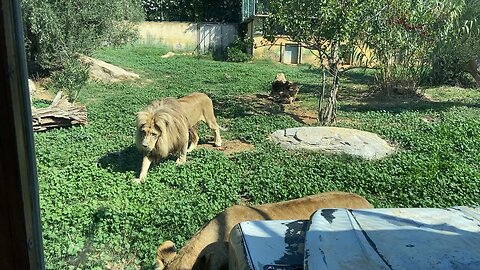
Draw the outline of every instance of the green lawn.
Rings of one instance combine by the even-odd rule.
[[[377,207],[442,207],[478,204],[480,195],[480,90],[447,87],[423,89],[431,100],[399,96],[384,97],[369,89],[373,73],[356,70],[346,74],[341,83],[337,126],[355,128],[376,133],[399,147],[398,153],[383,160],[370,162],[351,157],[308,152],[290,152],[274,145],[266,139],[270,133],[278,129],[303,125],[277,107],[261,110],[239,98],[245,95],[266,94],[276,72],[285,72],[287,79],[303,84],[299,98],[304,109],[315,109],[322,76],[316,69],[305,66],[289,66],[271,62],[229,63],[183,55],[165,59],[160,57],[167,50],[151,47],[126,47],[117,49],[105,49],[96,53],[96,57],[140,74],[140,81],[113,84],[91,83],[81,92],[79,102],[88,106],[88,126],[59,129],[35,134],[35,139],[45,254],[48,269],[148,269],[152,268],[156,246],[169,238],[180,247],[200,226],[226,207],[245,201],[255,204],[285,200],[326,191],[338,190],[354,192],[364,196]],[[194,91],[202,91],[212,96],[219,124],[229,129],[221,134],[225,140],[238,140],[255,145],[255,150],[238,153],[228,157],[219,151],[198,149],[188,155],[186,165],[176,166],[174,158],[151,168],[146,182],[138,185],[132,183],[139,169],[141,158],[134,145],[135,113],[155,99],[171,96],[178,97]],[[207,131],[203,128],[200,136],[204,137]]]

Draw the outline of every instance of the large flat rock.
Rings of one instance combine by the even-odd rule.
[[[95,80],[98,80],[106,82],[116,82],[128,80],[134,80],[139,78],[140,76],[132,72],[127,71],[122,68],[113,65],[97,59],[86,56],[82,56],[80,59],[86,64],[90,65],[90,77]]]
[[[394,148],[376,134],[360,130],[334,127],[301,127],[299,128],[291,128],[283,130],[278,130],[271,134],[272,140],[278,143],[282,146],[289,149],[305,149],[319,151],[323,151],[338,154],[343,153],[358,156],[368,160],[375,159],[380,159],[394,152]]]

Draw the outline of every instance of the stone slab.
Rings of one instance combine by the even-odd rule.
[[[362,157],[369,160],[374,159],[379,159],[387,156],[395,152],[395,148],[376,134],[369,132],[353,129],[334,127],[303,127],[299,128],[291,128],[283,130],[278,130],[271,134],[271,139],[287,149],[306,149],[310,150],[323,151],[331,153],[339,154],[343,153]]]

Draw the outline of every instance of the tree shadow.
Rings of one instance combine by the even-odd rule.
[[[430,99],[423,94],[409,93],[404,94],[394,93],[387,94],[387,93],[380,91],[376,91],[372,92],[363,92],[356,96],[350,96],[351,99],[355,99],[356,102],[351,104],[342,105],[341,108],[344,111],[364,112],[369,111],[387,111],[393,113],[399,113],[407,111],[443,111],[453,107],[464,106],[474,108],[480,108],[480,104],[470,102],[452,101],[435,101]]]
[[[293,104],[283,104],[275,102],[269,95],[263,94],[254,94],[256,95],[232,96],[212,96],[212,99],[215,105],[215,111],[216,115],[225,118],[236,118],[249,117],[261,115],[284,115],[289,116],[298,122],[305,125],[310,124],[308,118],[312,117],[301,114],[305,112],[298,110],[300,106],[294,102]]]
[[[99,251],[95,249],[95,244],[98,232],[105,221],[113,218],[117,215],[123,216],[124,214],[120,212],[116,212],[110,208],[106,207],[99,207],[91,216],[91,222],[87,229],[86,227],[83,235],[85,239],[82,249],[75,255],[73,255],[68,258],[68,263],[78,268],[83,265],[87,264],[92,256],[97,256]],[[114,253],[111,261],[103,261],[106,263],[120,262],[118,266],[111,269],[126,269],[131,264],[135,264],[136,255],[130,252],[130,253],[118,251],[118,253]],[[155,269],[154,265],[141,265],[141,270],[151,270]],[[116,258],[121,258],[126,259],[125,261],[121,260],[116,260]],[[136,232],[142,228],[135,228]],[[132,239],[131,242],[138,240],[139,239]]]

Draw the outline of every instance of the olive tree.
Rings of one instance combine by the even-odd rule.
[[[278,34],[286,35],[290,40],[300,43],[304,46],[316,52],[324,71],[331,75],[332,80],[328,102],[324,105],[319,101],[318,121],[322,124],[327,124],[335,122],[336,112],[337,94],[339,90],[341,74],[346,70],[341,68],[343,62],[342,55],[346,52],[350,52],[363,38],[369,22],[374,13],[373,5],[377,1],[369,0],[306,0],[302,1],[292,0],[270,1],[271,14],[266,20],[266,38],[273,42]],[[325,77],[323,85],[325,89]]]

